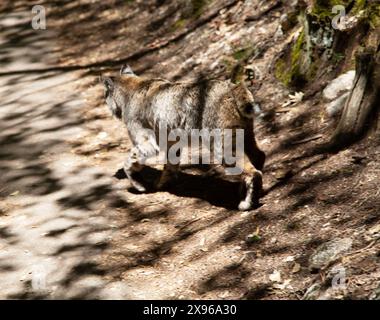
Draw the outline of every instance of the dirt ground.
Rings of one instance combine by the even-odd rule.
[[[317,298],[352,299],[372,299],[379,296],[380,268],[380,165],[379,134],[373,131],[365,140],[335,154],[313,152],[318,144],[328,139],[336,125],[336,119],[328,118],[320,91],[288,109],[281,106],[292,92],[273,77],[273,62],[295,29],[279,37],[277,31],[281,15],[290,8],[285,3],[272,7],[269,1],[214,1],[201,7],[188,8],[179,1],[99,1],[47,1],[47,30],[33,30],[30,25],[32,1],[6,2],[0,5],[1,35],[0,52],[1,69],[0,156],[0,298],[209,299],[302,299],[313,284],[320,287]],[[134,193],[120,171],[126,152],[130,146],[126,130],[121,123],[111,117],[103,101],[103,90],[98,80],[98,75],[116,73],[125,61],[139,74],[183,81],[204,77],[224,79],[230,77],[232,67],[249,46],[255,48],[254,58],[243,63],[256,71],[250,87],[264,109],[256,119],[257,142],[267,155],[264,177],[265,194],[259,208],[243,213],[236,210],[238,184],[223,177],[205,177],[196,169],[183,168],[178,184],[164,192]],[[352,245],[345,253],[318,271],[310,270],[310,256],[325,242],[344,238],[352,239]],[[331,288],[331,270],[335,265],[345,269],[345,287],[337,289]],[[143,172],[147,181],[153,181],[161,171],[151,167]]]

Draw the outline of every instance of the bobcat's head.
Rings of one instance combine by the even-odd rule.
[[[106,103],[109,108],[111,112],[116,118],[121,119],[122,117],[122,112],[123,108],[126,104],[126,95],[122,87],[120,80],[121,76],[136,76],[132,70],[128,65],[123,65],[120,71],[120,77],[101,77],[101,81],[104,86],[104,95]]]

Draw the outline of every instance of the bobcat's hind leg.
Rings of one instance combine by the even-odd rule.
[[[258,148],[253,134],[246,134],[244,144],[245,148],[245,152],[243,168],[243,172],[241,176],[243,185],[246,189],[246,193],[244,199],[240,202],[239,206],[239,210],[244,211],[251,209],[254,205],[258,204],[259,200],[263,193],[263,180],[261,171],[264,166],[265,160],[265,153]]]
[[[178,179],[179,164],[175,165],[169,163],[164,165],[164,168],[162,173],[156,185],[157,190],[162,190],[168,186],[174,181]]]
[[[171,160],[169,156],[169,152],[167,152],[167,162],[164,166],[163,172],[162,173],[156,184],[156,188],[159,190],[163,190],[164,188],[169,186],[172,182],[178,179],[178,173],[180,164],[179,163],[173,164],[170,162]],[[180,150],[177,150],[176,157],[180,158],[181,153]],[[169,143],[169,150],[171,146],[174,143]]]
[[[260,197],[262,192],[262,175],[261,171],[255,169],[253,165],[248,169],[244,169],[242,176],[242,182],[243,186],[246,191],[245,196],[240,202],[238,207],[240,211],[246,211],[252,209],[253,206],[258,203]]]

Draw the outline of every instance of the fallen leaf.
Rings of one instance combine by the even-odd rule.
[[[301,269],[301,265],[297,263],[295,263],[293,267],[291,272],[294,273],[298,273]]]
[[[285,258],[284,261],[287,262],[293,262],[295,258],[294,256],[289,256]]]
[[[281,277],[281,273],[277,270],[275,270],[270,276],[269,274],[269,278],[272,282],[276,282],[281,283],[282,281]]]
[[[296,92],[294,95],[290,94],[289,96],[289,100],[282,104],[282,107],[286,107],[292,105],[298,104],[298,103],[302,102],[304,95],[304,93],[302,92]]]
[[[289,286],[289,285],[291,281],[292,280],[288,279],[286,280],[282,283],[279,283],[273,284],[273,288],[277,289],[282,290],[286,289],[287,287],[291,288],[291,286]]]

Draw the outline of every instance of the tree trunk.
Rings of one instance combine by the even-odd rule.
[[[379,78],[380,66],[380,59],[379,48],[375,49],[372,48],[356,55],[356,76],[352,90],[344,108],[340,121],[336,129],[330,142],[330,147],[342,147],[351,143],[360,138],[367,130],[369,117],[376,107],[378,109],[380,88]]]

